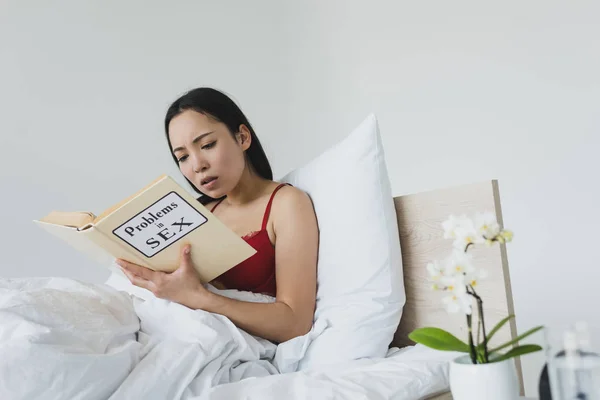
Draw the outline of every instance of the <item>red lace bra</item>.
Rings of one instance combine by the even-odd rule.
[[[275,249],[270,240],[267,229],[267,224],[272,204],[273,199],[277,191],[287,184],[280,184],[273,192],[266,207],[262,223],[261,230],[252,232],[242,237],[245,241],[253,247],[257,252],[252,256],[216,278],[221,283],[229,289],[234,289],[267,294],[272,296],[276,296],[275,259]],[[223,199],[214,205],[211,212],[213,212]]]

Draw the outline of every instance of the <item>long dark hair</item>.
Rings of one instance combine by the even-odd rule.
[[[273,176],[270,164],[255,132],[247,118],[233,100],[223,93],[213,88],[201,87],[192,90],[186,93],[179,98],[168,108],[165,119],[165,130],[166,136],[169,146],[169,150],[176,164],[179,165],[177,158],[172,151],[172,147],[169,136],[169,124],[174,117],[187,110],[192,110],[203,114],[225,124],[233,137],[239,130],[240,125],[245,125],[251,133],[251,143],[245,154],[247,161],[255,172],[264,179],[272,180]],[[186,178],[188,182],[197,193],[202,195],[197,199],[203,204],[205,204],[218,199],[214,199],[204,194],[191,182]]]

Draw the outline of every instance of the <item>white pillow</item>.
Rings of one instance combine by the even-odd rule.
[[[307,192],[313,201],[318,221],[320,234],[318,265],[318,286],[315,325],[327,324],[327,328],[310,344],[298,369],[304,369],[320,365],[344,362],[365,357],[384,357],[399,323],[405,298],[399,237],[395,210],[376,118],[372,113],[345,139],[306,165],[293,171],[281,179]]]

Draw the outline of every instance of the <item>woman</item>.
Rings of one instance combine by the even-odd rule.
[[[234,102],[221,92],[208,88],[199,88],[189,92],[174,102],[168,110],[165,120],[165,130],[172,155],[181,172],[196,191],[202,195],[199,200],[224,223],[256,249],[257,253],[213,281],[214,286],[269,294],[276,297],[275,303],[254,303],[235,300],[218,295],[205,289],[186,252],[190,246],[184,246],[180,267],[172,273],[157,272],[122,260],[117,261],[133,284],[150,290],[158,297],[170,300],[194,309],[201,309],[226,316],[239,327],[250,333],[275,342],[282,342],[307,333],[312,327],[316,298],[316,274],[318,239],[317,221],[310,198],[298,188],[273,182],[271,168],[259,141],[250,123]]]

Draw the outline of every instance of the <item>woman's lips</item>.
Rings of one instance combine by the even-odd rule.
[[[217,177],[211,177],[204,179],[202,182],[202,186],[207,189],[212,189],[216,186],[218,179]]]

